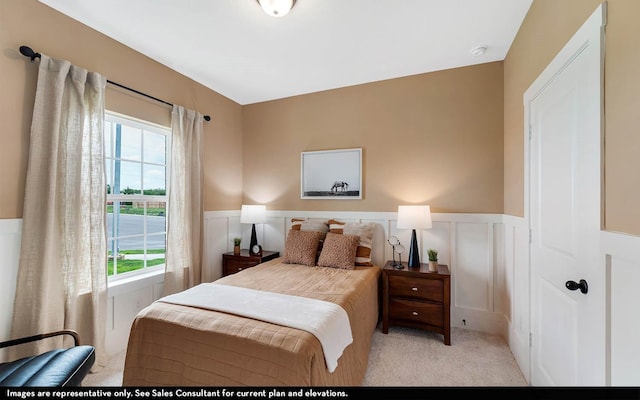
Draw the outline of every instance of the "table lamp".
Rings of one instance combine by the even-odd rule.
[[[429,229],[432,227],[432,223],[430,211],[430,206],[426,205],[403,205],[398,206],[397,229],[412,229],[411,241],[408,258],[408,264],[409,268],[420,268],[420,262],[418,246],[416,235],[416,229]]]
[[[242,205],[240,219],[240,223],[251,223],[252,225],[251,239],[250,241],[249,252],[252,254],[259,252],[254,251],[254,247],[258,245],[257,240],[255,225],[257,223],[266,223],[266,205]]]

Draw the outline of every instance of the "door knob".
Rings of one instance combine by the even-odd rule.
[[[571,280],[567,281],[565,285],[568,290],[574,291],[578,289],[585,295],[588,291],[588,285],[586,281],[587,280],[581,279],[578,284],[576,282]]]

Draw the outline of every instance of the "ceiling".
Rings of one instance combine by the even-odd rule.
[[[163,64],[242,105],[393,78],[483,63],[503,60],[533,0],[298,0],[289,14],[279,18],[269,17],[254,0],[39,0],[55,9]],[[486,54],[479,56],[472,55],[470,50],[479,46],[487,46]]]

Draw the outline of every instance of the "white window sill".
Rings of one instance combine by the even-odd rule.
[[[113,296],[139,289],[148,286],[164,282],[164,268],[159,268],[145,273],[135,274],[132,276],[112,280],[108,280],[108,295]]]

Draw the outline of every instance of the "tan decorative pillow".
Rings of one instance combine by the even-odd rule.
[[[329,232],[329,225],[327,221],[313,221],[306,219],[296,218],[292,218],[291,223],[292,223],[291,228],[292,230],[311,231],[316,231],[325,233]]]
[[[347,223],[331,219],[329,223],[330,232],[333,233],[351,235],[357,235],[359,238],[359,242],[356,253],[355,266],[372,266],[373,264],[371,257],[373,239],[373,235],[375,227],[375,223]]]
[[[325,236],[329,231],[329,224],[327,220],[312,220],[300,218],[291,218],[291,230],[306,231],[314,231],[323,233],[321,234],[319,243],[316,255],[316,264],[321,252]]]
[[[290,230],[287,237],[283,254],[283,262],[291,264],[301,264],[311,266],[315,266],[317,250],[320,238],[323,233],[319,232]]]
[[[321,253],[318,262],[319,266],[347,269],[355,269],[355,264],[356,252],[360,238],[355,235],[350,235],[331,233],[327,233]]]

